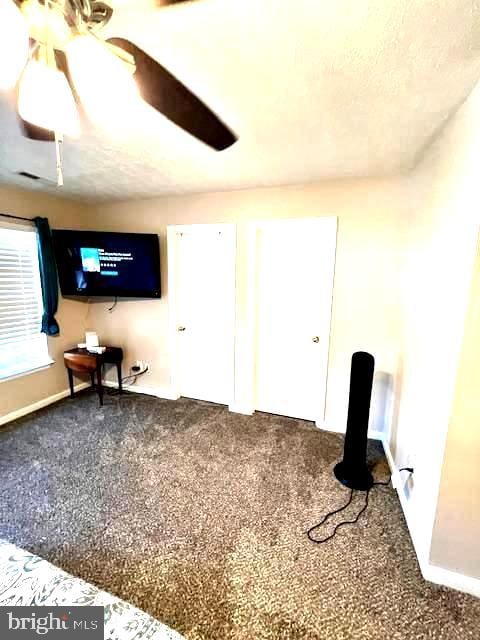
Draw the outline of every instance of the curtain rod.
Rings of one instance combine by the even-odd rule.
[[[3,217],[13,219],[21,220],[26,221],[33,222],[33,218],[22,217],[9,214],[6,214],[0,213],[0,217]]]

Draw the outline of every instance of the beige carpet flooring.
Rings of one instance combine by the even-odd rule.
[[[463,640],[480,638],[480,600],[423,582],[396,495],[391,487],[377,487],[370,495],[370,507],[357,526],[342,529],[333,541],[321,546],[312,545],[303,532],[326,512],[345,502],[349,494],[332,476],[332,466],[341,457],[342,437],[317,430],[311,423],[265,414],[239,416],[218,405],[183,399],[175,403],[140,395],[107,395],[104,408],[99,410],[97,398],[88,391],[74,400],[68,399],[0,429],[0,536],[135,604],[184,634],[190,640],[414,640]],[[370,445],[370,455],[377,480],[385,479],[389,471],[377,445]],[[359,493],[346,514],[350,516],[360,508],[364,495]]]

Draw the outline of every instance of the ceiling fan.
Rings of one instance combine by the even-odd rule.
[[[162,65],[135,44],[123,38],[102,38],[102,29],[112,18],[115,8],[106,2],[94,0],[0,0],[0,89],[8,89],[18,85],[17,111],[24,135],[36,141],[55,141],[57,145],[57,169],[61,160],[58,146],[64,135],[78,136],[80,132],[79,109],[95,121],[105,123],[120,110],[123,117],[129,119],[129,106],[141,99],[193,136],[218,151],[224,150],[236,142],[237,138],[218,116]],[[186,0],[157,0],[157,6],[173,5]]]

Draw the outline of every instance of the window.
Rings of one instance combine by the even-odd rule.
[[[46,335],[40,332],[43,308],[35,231],[4,228],[0,228],[0,380],[40,368],[52,362],[49,355]]]

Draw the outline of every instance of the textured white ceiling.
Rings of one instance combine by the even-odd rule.
[[[91,200],[99,200],[295,183],[350,176],[379,176],[407,170],[450,113],[465,99],[480,76],[480,0],[230,0],[201,0],[154,10],[148,0],[114,0],[119,7],[105,35],[129,38],[150,53],[208,103],[239,136],[239,143],[219,154],[193,139],[146,106],[139,122],[126,121],[123,130],[110,135],[88,126],[80,140],[65,143],[65,185],[61,193]],[[54,179],[53,145],[26,140],[21,136],[7,96],[0,96],[0,181],[32,188],[55,190],[46,182],[32,183],[13,174],[20,169]]]

